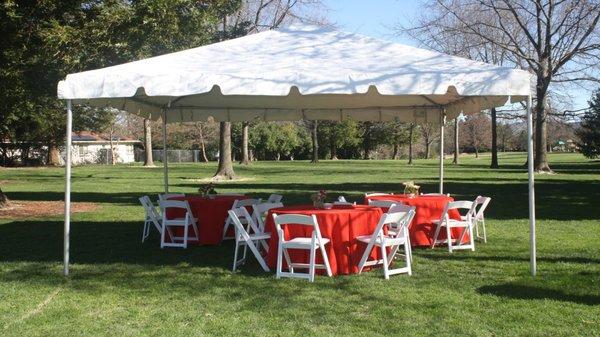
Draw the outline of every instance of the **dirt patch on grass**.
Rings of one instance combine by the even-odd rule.
[[[0,210],[0,218],[16,218],[53,216],[62,215],[64,214],[64,201],[32,201],[10,200],[10,203],[8,207]],[[90,212],[98,209],[99,205],[95,203],[85,202],[71,202],[71,209],[72,213]]]

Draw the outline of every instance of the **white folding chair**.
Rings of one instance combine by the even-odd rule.
[[[269,272],[270,270],[255,243],[256,242],[265,242],[271,237],[270,233],[259,233],[259,229],[248,212],[245,207],[242,207],[227,211],[230,218],[231,217],[235,230],[235,237],[236,243],[235,247],[233,267],[232,271],[236,271],[239,266],[245,263],[247,254],[247,249],[250,249],[265,272]],[[254,234],[250,234],[244,227],[241,220],[243,218],[248,225],[254,232]],[[242,258],[238,260],[239,248],[243,246],[244,247],[243,251]]]
[[[482,239],[484,243],[487,243],[487,239],[486,230],[485,224],[484,213],[487,207],[491,200],[490,197],[477,196],[473,204],[473,207],[471,211],[472,219],[474,224],[475,230],[475,235],[477,239]],[[480,235],[479,228],[480,223],[482,227],[482,235]],[[462,220],[466,220],[466,216],[461,216]]]
[[[142,244],[149,235],[151,224],[155,227],[160,234],[162,234],[162,217],[148,196],[143,196],[138,199],[144,208],[145,212],[145,217],[143,230],[142,237]]]
[[[277,231],[278,237],[278,252],[276,278],[286,277],[305,278],[314,283],[315,269],[325,269],[328,276],[332,277],[332,273],[327,254],[325,250],[325,245],[331,241],[325,238],[322,238],[317,220],[315,215],[310,216],[294,214],[285,214],[281,215],[273,214],[273,217]],[[297,237],[286,241],[283,226],[296,225],[311,226],[313,229],[310,237]],[[288,249],[310,250],[309,263],[293,263],[290,258]],[[317,248],[321,252],[324,264],[315,264]],[[282,267],[284,257],[285,257],[289,272],[283,272]],[[308,273],[304,273],[294,272],[294,268],[308,269]]]
[[[249,207],[256,204],[260,204],[261,203],[262,199],[236,199],[233,204],[231,208],[231,210],[233,210],[240,207]],[[222,240],[233,239],[236,237],[234,236],[227,236],[227,232],[230,226],[232,226],[232,221],[230,216],[228,214],[228,216],[224,224],[223,231]],[[245,219],[240,220],[245,224]]]
[[[379,222],[375,230],[372,235],[366,235],[357,237],[357,241],[367,244],[366,248],[359,264],[359,272],[360,274],[365,266],[372,266],[381,264],[383,267],[384,278],[389,280],[389,276],[401,273],[407,273],[412,276],[411,261],[412,258],[408,227],[414,215],[414,210],[408,210],[408,212],[404,212],[384,213],[381,217]],[[401,245],[404,245],[405,267],[391,269],[389,268],[393,260]],[[372,260],[368,260],[375,245],[380,249],[381,259]],[[387,224],[390,228],[388,235],[384,234],[384,227]],[[395,228],[398,232],[392,232],[391,228]],[[388,247],[390,247],[390,253],[386,252]]]
[[[402,204],[403,203],[399,201],[389,200],[369,200],[368,202],[370,207],[371,206],[383,208],[389,208],[393,206],[394,205]]]
[[[274,208],[279,208],[285,206],[280,202],[272,203],[269,202],[265,203],[256,204],[252,205],[253,210],[252,217],[254,221],[257,225],[260,232],[264,232],[265,228],[265,218],[268,213],[268,211]]]
[[[344,197],[346,196],[339,196],[337,201],[334,201],[333,204],[336,205],[356,205],[356,202],[350,202]]]
[[[185,197],[185,194],[177,194],[172,193],[168,194],[160,194],[158,195],[159,199],[158,201],[165,201],[171,199],[169,198],[178,197]]]
[[[283,198],[283,196],[278,194],[271,194],[268,199],[267,202],[268,203],[281,203]]]
[[[443,243],[447,243],[450,254],[453,250],[462,249],[471,249],[473,252],[475,249],[473,233],[473,221],[472,212],[473,202],[469,201],[454,201],[447,204],[442,214],[441,219],[432,221],[436,226],[433,241],[431,246],[432,250],[436,244]],[[451,219],[448,212],[452,210],[468,210],[463,220],[462,215],[460,220]],[[453,244],[453,240],[451,235],[452,228],[463,228],[457,240],[454,240],[457,244]],[[442,227],[446,227],[447,240],[437,240]],[[462,242],[466,233],[468,233],[470,244],[463,244]]]
[[[188,201],[165,200],[160,202],[160,206],[163,214],[163,218],[162,222],[163,226],[163,230],[161,234],[161,248],[168,247],[180,247],[187,248],[188,241],[199,241],[199,234],[197,226],[197,222],[192,213]],[[182,218],[167,219],[166,214],[169,209],[183,209],[186,215]],[[184,232],[182,237],[173,235],[170,227],[182,227]],[[166,243],[165,236],[165,232],[169,232],[171,241]],[[190,236],[189,227],[192,227],[194,236]]]
[[[412,247],[410,240],[409,230],[413,220],[416,213],[416,207],[402,204],[397,204],[390,207],[387,212],[389,214],[396,213],[400,213],[404,215],[400,224],[392,223],[388,224],[388,235],[392,237],[404,236],[406,239],[406,244],[410,247]],[[412,249],[409,249],[410,257],[411,262],[412,260]]]
[[[424,196],[445,196],[450,197],[450,193],[442,194],[444,193],[424,193],[419,195]]]

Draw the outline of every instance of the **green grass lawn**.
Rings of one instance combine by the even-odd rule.
[[[273,274],[265,274],[253,260],[235,274],[229,272],[234,252],[231,242],[215,247],[191,247],[186,250],[160,249],[156,232],[144,245],[140,243],[143,211],[136,198],[162,191],[162,169],[136,166],[81,166],[73,169],[73,200],[100,203],[99,211],[72,215],[72,275],[69,279],[62,278],[62,217],[0,220],[0,336],[214,336],[246,335],[251,336],[327,336],[416,335],[455,336],[600,336],[600,162],[588,161],[576,154],[551,154],[550,161],[557,174],[536,176],[538,227],[538,278],[529,276],[529,227],[527,217],[527,179],[523,154],[502,154],[500,170],[488,170],[489,157],[463,159],[460,166],[446,165],[446,190],[459,199],[472,199],[479,193],[493,198],[487,214],[488,243],[476,245],[476,252],[462,251],[449,254],[445,248],[414,250],[413,276],[398,275],[385,282],[379,270],[360,275],[317,278],[314,284],[295,279],[276,280]],[[259,162],[247,167],[236,166],[236,173],[246,180],[219,184],[219,192],[240,191],[260,196],[281,192],[287,204],[309,203],[309,193],[322,188],[360,201],[365,191],[400,192],[402,181],[415,180],[425,193],[437,191],[437,161],[420,160],[410,167],[403,161],[324,161],[316,165],[305,162]],[[0,169],[1,188],[14,200],[63,200],[64,172],[61,168]],[[195,193],[201,178],[210,177],[217,166],[213,163],[177,165],[171,169],[172,192]]]

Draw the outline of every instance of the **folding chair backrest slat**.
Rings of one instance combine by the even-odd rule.
[[[152,203],[151,199],[147,196],[143,196],[139,198],[140,203],[141,203],[145,210],[147,218],[153,222],[157,228],[160,227],[159,222],[161,218],[161,217],[160,213],[156,210],[156,208]]]
[[[389,208],[397,204],[401,204],[401,202],[392,200],[370,200],[368,201],[370,206],[386,208]]]
[[[264,217],[268,212],[270,210],[276,208],[284,207],[283,203],[279,202],[272,203],[266,202],[268,203],[264,203],[256,204],[252,205],[253,210],[252,217],[258,226],[261,231],[264,231]]]
[[[474,219],[483,219],[485,210],[491,200],[492,199],[488,197],[478,196],[475,200],[474,204],[473,205],[473,212],[472,214]]]
[[[278,194],[271,194],[268,199],[267,202],[268,203],[278,203],[282,202],[283,196]]]
[[[468,210],[466,213],[467,218],[470,222],[472,219],[472,212],[473,202],[471,201],[451,201],[453,202],[448,202],[446,206],[442,215],[442,219],[449,220],[449,211],[452,210],[458,210],[456,211],[464,210]]]
[[[244,240],[249,237],[249,233],[244,227],[241,221],[242,218],[245,219],[249,227],[253,232],[258,233],[259,229],[249,213],[248,212],[245,207],[240,207],[235,209],[229,210],[228,213],[236,229],[236,235],[244,237]]]
[[[238,208],[241,207],[246,207],[261,203],[261,199],[239,199],[235,201],[233,206],[232,209]]]
[[[309,226],[313,227],[313,232],[310,236],[315,235],[320,242],[322,238],[316,217],[315,215],[288,214],[277,215],[278,214],[273,214],[275,225],[279,234],[283,232],[282,226],[291,225],[298,225]],[[284,236],[281,240],[285,241]]]

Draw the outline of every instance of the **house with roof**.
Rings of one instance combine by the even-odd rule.
[[[101,134],[88,131],[72,132],[72,163],[76,165],[93,164],[111,164],[113,153],[114,153],[116,163],[131,163],[135,161],[134,150],[136,145],[142,144],[139,140],[129,137],[112,134],[112,146],[114,150],[111,152],[111,136],[108,134]],[[61,160],[64,164],[65,154],[64,149],[61,153]]]

